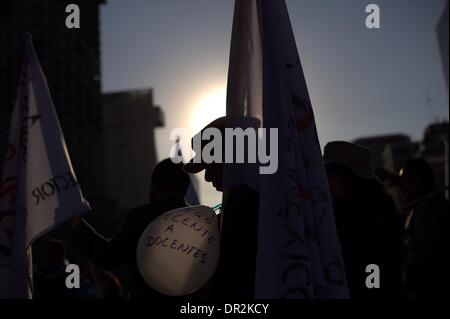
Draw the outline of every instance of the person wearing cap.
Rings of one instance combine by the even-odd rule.
[[[323,155],[334,209],[336,224],[341,245],[351,298],[358,299],[387,298],[399,298],[401,294],[401,233],[400,224],[397,218],[396,208],[392,200],[386,192],[382,183],[374,173],[372,166],[372,155],[371,150],[358,144],[341,141],[329,142],[325,147]],[[369,289],[366,285],[367,276],[366,267],[372,264],[378,265],[380,272],[380,289]]]
[[[259,208],[259,193],[244,182],[231,189],[224,190],[224,182],[223,173],[224,167],[223,160],[219,163],[205,163],[200,155],[201,151],[196,153],[195,157],[183,166],[188,173],[195,174],[205,171],[205,180],[210,183],[220,192],[225,192],[226,196],[220,220],[221,228],[221,247],[219,263],[211,282],[213,298],[224,298],[237,297],[249,299],[254,298],[254,289],[257,241],[257,231]],[[202,136],[203,132],[209,128],[216,128],[221,132],[221,136],[225,137],[226,117],[221,117],[211,122],[192,138],[192,144],[198,135]],[[226,141],[222,141],[223,148]],[[201,149],[206,146],[202,144]],[[224,149],[221,156],[225,154]],[[226,164],[230,165],[240,165],[238,164]]]

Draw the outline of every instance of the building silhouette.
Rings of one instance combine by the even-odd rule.
[[[108,215],[108,219],[119,224],[131,209],[149,203],[149,195],[151,174],[157,160],[154,136],[154,129],[164,125],[163,113],[159,107],[154,105],[152,89],[145,89],[108,93],[102,95],[101,128],[102,145],[99,149],[102,155],[102,164],[99,171],[101,175],[102,185],[100,200],[102,212]]]
[[[16,96],[24,49],[24,32],[30,32],[33,42],[47,80],[54,103],[65,137],[73,166],[84,194],[89,201],[93,202],[99,185],[96,169],[98,137],[99,133],[101,93],[100,70],[99,13],[99,7],[105,1],[97,0],[11,0],[2,2],[0,13],[0,158],[3,159],[11,114]],[[79,5],[80,10],[81,24],[79,29],[67,29],[65,22],[68,13],[65,12],[66,6],[71,3]]]
[[[426,160],[432,167],[439,188],[448,187],[449,181],[448,160],[449,126],[448,122],[437,122],[429,124],[425,129],[423,136],[420,141],[413,141],[409,136],[400,134],[379,136],[373,136],[355,139],[354,142],[365,146],[371,149],[373,153],[373,165],[375,169],[382,169],[394,174],[398,174],[404,163],[411,158],[420,157]]]
[[[440,49],[442,62],[445,76],[447,83],[448,88],[449,80],[449,3],[447,0],[446,6],[444,10],[436,28],[437,35]]]
[[[152,168],[156,163],[156,152],[153,133],[154,128],[163,125],[162,112],[153,104],[153,91],[149,89],[101,94],[100,55],[100,32],[99,28],[100,8],[106,1],[98,0],[9,0],[3,2],[0,12],[0,160],[4,157],[11,114],[15,102],[24,53],[24,33],[30,33],[45,75],[64,134],[74,169],[83,192],[95,212],[92,218],[98,220],[97,225],[108,234],[117,229],[117,224],[130,209],[148,202],[149,186]],[[70,4],[77,4],[80,10],[80,29],[70,29],[66,28],[66,7]]]
[[[354,142],[365,146],[372,150],[373,154],[372,161],[373,168],[383,168],[395,173],[406,160],[414,155],[419,147],[418,143],[413,143],[408,135],[400,134],[394,134],[392,135],[374,136],[356,139]]]

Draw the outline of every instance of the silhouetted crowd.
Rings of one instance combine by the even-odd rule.
[[[354,143],[335,141],[325,145],[323,157],[327,174],[338,234],[341,246],[350,295],[352,299],[377,299],[381,298],[404,299],[448,298],[449,240],[448,202],[445,196],[445,188],[438,188],[432,167],[423,158],[410,158],[396,174],[380,170],[375,173],[372,164],[372,154],[370,149]],[[221,191],[223,168],[221,164],[175,164],[168,158],[156,165],[153,172],[148,204],[131,211],[124,225],[113,239],[107,239],[97,233],[94,226],[89,221],[89,214],[57,229],[37,242],[34,247],[34,294],[36,298],[149,299],[177,299],[159,294],[146,284],[139,272],[136,260],[136,250],[140,236],[149,223],[166,211],[187,206],[185,195],[190,182],[189,172],[193,174],[205,170],[205,179]],[[257,240],[257,222],[259,207],[259,194],[244,183],[232,191],[223,207],[228,216],[222,221],[221,256],[216,273],[207,285],[192,295],[180,298],[186,299],[225,297],[253,298]],[[66,278],[65,267],[69,263],[80,265],[82,281],[80,289],[66,289],[64,283]],[[366,283],[368,265],[377,265],[380,270],[380,288],[368,289]],[[400,191],[394,198],[389,191],[394,188]],[[245,242],[239,241],[242,236],[246,237]]]

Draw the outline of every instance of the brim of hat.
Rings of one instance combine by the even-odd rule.
[[[203,163],[194,163],[193,160],[192,160],[183,165],[183,169],[187,172],[191,174],[196,174],[200,172],[206,168],[206,165]]]
[[[338,161],[324,161],[324,163],[325,165],[330,164],[339,164],[349,169],[355,174],[359,177],[363,179],[370,180],[374,180],[382,184],[383,184],[382,180],[377,176],[374,173],[357,170],[345,164]]]
[[[362,171],[353,170],[354,173],[358,176],[364,179],[369,180],[373,180],[378,182],[382,184],[383,183],[381,179],[373,173],[361,172]]]

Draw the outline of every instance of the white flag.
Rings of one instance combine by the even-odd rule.
[[[33,241],[56,226],[90,210],[88,202],[84,199],[71,164],[64,138],[48,87],[46,80],[33,47],[31,37],[27,34],[25,57],[18,93],[11,120],[7,152],[0,182],[0,263],[1,275],[8,275],[8,287],[7,298],[28,298],[32,282],[30,257],[26,255]],[[4,278],[0,278],[4,282]]]
[[[258,175],[256,188],[254,178],[249,179],[240,169],[225,171],[225,188],[245,182],[259,191],[260,199],[257,258],[255,280],[255,298],[349,298],[344,267],[335,225],[331,201],[311,104],[288,13],[285,0],[236,0],[231,47],[227,99],[227,117],[234,121],[243,116],[257,117],[261,122],[263,128],[278,128],[278,171],[272,175]]]

